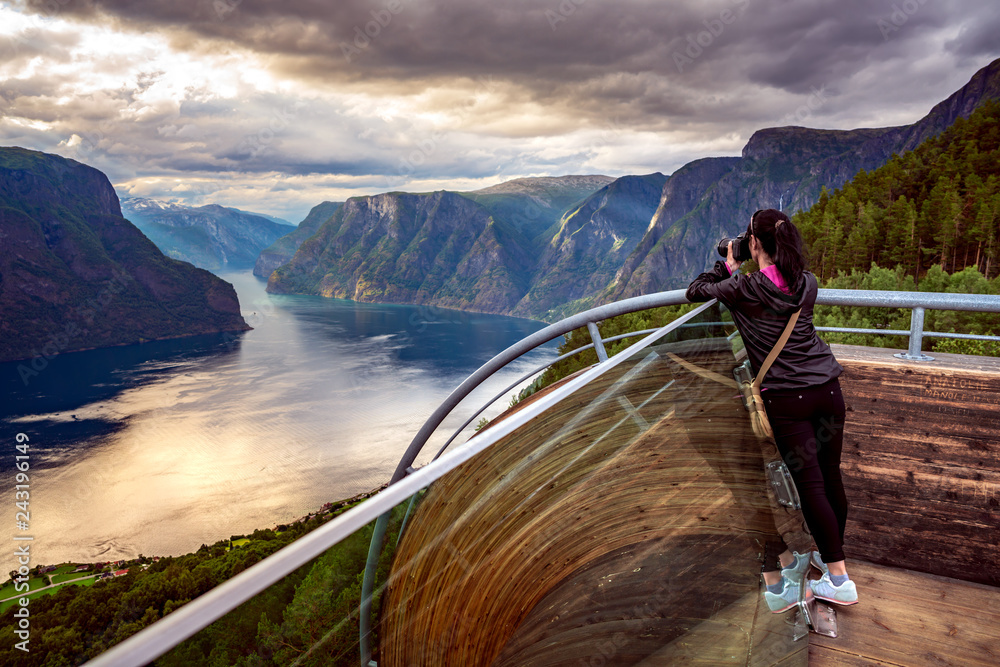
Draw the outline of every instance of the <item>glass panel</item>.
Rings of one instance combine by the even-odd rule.
[[[432,665],[636,665],[696,661],[708,664],[806,664],[808,642],[795,642],[793,616],[770,615],[761,597],[760,574],[765,541],[778,538],[775,519],[794,528],[801,515],[777,509],[768,497],[761,444],[754,436],[732,377],[742,348],[727,312],[717,307],[598,368],[603,373],[449,473],[391,512],[376,575],[368,648],[377,666]],[[361,665],[359,608],[363,576],[375,523],[370,523],[154,662],[158,665]],[[161,561],[146,574],[151,585],[186,587],[171,599],[193,598],[208,589],[200,584],[233,576],[272,552],[254,541],[267,539],[266,530],[246,544],[207,547],[190,562]],[[152,619],[123,619],[141,626]],[[310,519],[317,526],[330,517]]]
[[[154,665],[184,667],[195,665],[293,665],[309,666],[348,665],[355,667],[360,664],[359,619],[362,580],[375,523],[372,522],[332,547],[322,555],[298,569],[155,661]],[[408,503],[403,503],[392,510],[378,568],[378,581],[385,581],[392,560],[402,518]],[[235,548],[228,565],[234,568],[233,575],[256,562],[251,551],[240,560],[239,549],[252,549],[252,543]],[[373,602],[373,613],[380,613],[381,590],[377,590]],[[378,628],[374,629],[373,642],[379,642]],[[195,578],[199,569],[193,568]]]
[[[433,484],[417,506],[398,545],[384,598],[375,657],[380,666],[412,665],[663,664],[691,659],[713,664],[768,664],[782,660],[806,663],[806,642],[792,642],[793,626],[768,612],[761,598],[760,579],[764,542],[778,535],[765,481],[763,457],[732,378],[740,344],[721,309],[713,309],[643,349]]]

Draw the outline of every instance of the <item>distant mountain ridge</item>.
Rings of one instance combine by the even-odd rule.
[[[576,176],[518,179],[474,192],[417,194],[392,193],[351,199],[302,246],[291,260],[271,275],[268,291],[335,296],[365,301],[425,303],[551,320],[606,302],[683,286],[713,263],[718,239],[742,231],[754,209],[776,207],[792,214],[816,204],[824,188],[832,192],[859,173],[880,167],[895,153],[910,150],[968,115],[986,99],[1000,99],[1000,63],[999,59],[976,73],[967,85],[936,106],[920,122],[900,127],[831,130],[794,127],[764,128],[753,134],[739,157],[695,159],[669,176]],[[380,244],[376,235],[385,234],[389,240]],[[488,274],[498,278],[496,285],[484,278]],[[473,279],[472,268],[484,272]],[[479,205],[471,209],[462,199]]]
[[[532,285],[511,313],[518,315],[553,317],[565,310],[567,304],[574,304],[602,290],[614,277],[617,271],[642,238],[650,218],[656,210],[667,177],[659,173],[642,176],[627,176],[614,180],[572,207],[562,218],[558,231],[546,247],[536,267]]]
[[[281,237],[293,231],[295,227],[291,224],[275,222],[272,218],[214,204],[192,207],[146,198],[122,198],[123,214],[132,222],[167,255],[209,270],[240,269],[253,267],[261,251]]]
[[[166,257],[137,228],[122,217],[118,197],[104,173],[73,160],[16,147],[0,149],[0,313],[0,361],[32,359],[18,367],[26,383],[46,365],[47,359],[62,352],[198,334],[250,329],[241,315],[234,287],[206,271]]]
[[[391,193],[350,199],[310,238],[300,246],[292,260],[272,273],[267,287],[269,292],[315,294],[365,301],[404,303],[423,303],[495,313],[511,313],[528,292],[549,242],[559,233],[561,213],[585,197],[615,181],[609,176],[576,176],[517,179],[478,191],[459,193],[443,191],[427,194]]]

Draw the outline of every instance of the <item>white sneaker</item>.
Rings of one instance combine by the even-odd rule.
[[[794,607],[798,604],[800,585],[798,582],[794,582],[783,576],[784,587],[781,593],[775,594],[765,589],[764,596],[769,608],[772,613],[782,613]]]
[[[852,605],[858,603],[858,597],[855,583],[849,579],[840,586],[834,586],[827,571],[819,580],[814,580],[809,582],[810,589],[815,597],[826,601],[841,605]]]

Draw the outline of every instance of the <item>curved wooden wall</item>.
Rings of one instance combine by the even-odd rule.
[[[777,533],[764,479],[760,445],[750,432],[744,408],[733,388],[705,381],[663,356],[667,349],[698,365],[729,375],[735,363],[725,338],[661,346],[624,388],[607,395],[611,383],[640,360],[630,361],[461,466],[428,489],[401,541],[382,605],[379,666],[440,665],[559,665],[666,664],[687,650],[706,658],[756,654],[803,654],[801,646],[784,643],[787,632],[757,610],[763,540]]]

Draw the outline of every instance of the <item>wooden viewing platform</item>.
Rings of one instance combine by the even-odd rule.
[[[848,408],[843,467],[851,507],[846,536],[849,572],[859,587],[860,604],[838,608],[839,636],[790,639],[794,613],[771,615],[762,601],[759,575],[763,540],[779,531],[792,548],[805,549],[800,513],[778,508],[767,495],[760,444],[752,434],[742,404],[731,388],[704,379],[670,359],[668,352],[724,377],[735,366],[732,352],[719,338],[660,345],[585,387],[436,482],[424,495],[399,545],[382,603],[376,660],[381,667],[409,665],[754,665],[999,665],[1000,650],[1000,360],[940,354],[935,362],[902,362],[888,350],[834,345],[845,372],[842,383]]]

